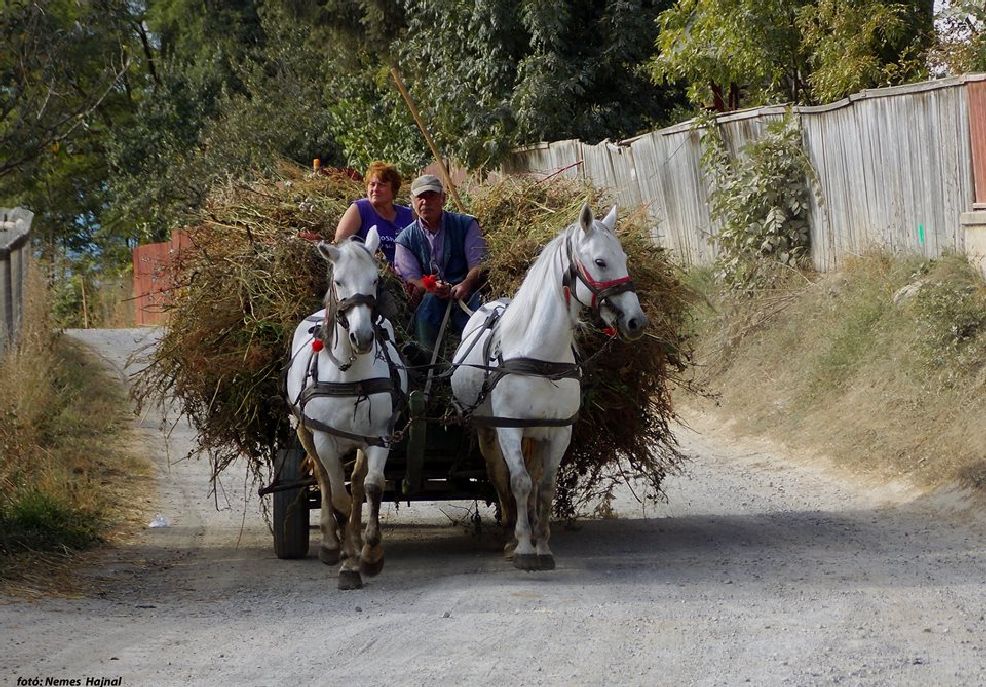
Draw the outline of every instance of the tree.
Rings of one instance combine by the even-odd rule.
[[[113,102],[122,96],[122,84],[131,62],[128,40],[120,6],[106,2],[81,4],[63,0],[42,5],[24,0],[4,4],[0,17],[0,35],[4,35],[4,49],[0,54],[0,161],[0,178],[28,168],[49,151],[55,153],[75,136],[83,136],[99,114],[106,120]],[[97,29],[91,26],[98,16]]]
[[[693,102],[712,105],[718,111],[739,107],[741,89],[746,100],[753,104],[784,100],[800,100],[805,87],[803,76],[805,69],[797,26],[797,10],[805,4],[805,0],[681,0],[659,16],[660,31],[656,45],[658,50],[650,62],[651,72],[656,82],[677,81],[688,84],[688,96]]]
[[[835,100],[862,88],[902,83],[925,76],[922,57],[932,37],[932,0],[898,3],[870,0],[853,3],[836,0],[760,0],[681,0],[658,18],[662,29],[656,45],[657,51],[650,63],[653,78],[659,82],[678,80],[687,84],[691,101],[720,110],[735,109],[741,102],[749,106],[778,102],[813,103]]]
[[[95,255],[101,263],[115,260],[126,247],[126,238],[111,233],[99,220],[107,201],[105,144],[108,132],[128,125],[132,111],[131,92],[140,64],[133,31],[134,17],[128,4],[109,0],[81,3],[64,0],[42,3],[16,1],[5,4],[0,12],[0,31],[7,41],[0,55],[0,153],[0,205],[22,205],[35,211],[33,232],[54,281],[63,278],[62,264],[69,264],[83,253]]]
[[[930,56],[930,67],[934,73],[941,75],[986,71],[986,4],[979,0],[950,0],[943,3],[936,21],[937,32],[936,41]]]
[[[230,175],[246,180],[269,171],[284,158],[307,165],[314,156],[331,163],[342,158],[331,132],[332,114],[325,101],[324,85],[329,78],[323,54],[312,44],[296,38],[306,32],[276,7],[259,9],[251,2],[228,4],[218,13],[190,0],[167,0],[150,13],[151,36],[160,46],[155,53],[156,77],[139,96],[134,125],[114,133],[110,146],[112,204],[105,215],[108,222],[130,222],[132,233],[144,240],[162,240],[202,203],[215,181]]]
[[[539,140],[578,137],[588,141],[629,136],[666,119],[670,109],[682,101],[678,88],[654,88],[642,67],[658,30],[653,21],[667,3],[623,0],[408,0],[401,4],[364,0],[286,1],[296,15],[313,22],[322,41],[336,45],[336,57],[347,112],[381,115],[404,131],[408,118],[390,109],[396,101],[382,90],[381,74],[394,65],[400,70],[442,151],[473,168],[494,164],[515,145]],[[347,59],[360,65],[359,70],[346,69]],[[399,152],[417,155],[411,146]],[[359,116],[339,118],[350,123]]]
[[[798,25],[803,38],[803,46],[811,71],[808,77],[812,99],[817,102],[831,102],[868,87],[892,85],[926,77],[923,55],[930,42],[930,15],[924,17],[922,7],[925,3],[887,3],[876,0],[865,0],[849,3],[838,0],[819,0],[816,4],[803,8],[798,17]]]

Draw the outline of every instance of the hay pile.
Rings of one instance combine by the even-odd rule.
[[[276,178],[261,184],[228,183],[214,189],[195,224],[184,229],[189,243],[173,258],[168,325],[159,344],[147,352],[145,369],[136,377],[133,394],[139,406],[171,395],[179,411],[187,416],[198,434],[195,454],[209,455],[215,477],[240,457],[246,457],[253,476],[265,477],[277,446],[288,437],[287,409],[280,396],[280,375],[293,331],[301,319],[319,309],[326,288],[327,266],[312,245],[317,238],[333,239],[336,224],[351,200],[365,192],[361,185],[344,175],[312,176],[300,168],[284,166]]]
[[[171,395],[198,432],[196,453],[209,455],[216,476],[241,456],[246,458],[255,477],[266,477],[276,446],[288,437],[287,411],[279,392],[280,373],[294,328],[303,317],[318,309],[326,287],[326,265],[303,235],[331,239],[336,223],[350,201],[363,195],[361,186],[345,177],[310,177],[304,170],[285,167],[276,179],[257,185],[230,184],[215,190],[197,224],[187,229],[191,245],[174,264],[174,289],[169,324],[158,347],[148,352],[148,366],[138,378],[134,396],[145,403],[160,393]],[[604,513],[613,484],[642,478],[646,486],[642,498],[658,498],[661,481],[681,460],[668,426],[673,416],[668,385],[688,359],[682,338],[688,297],[665,253],[651,244],[646,216],[623,211],[617,226],[642,303],[652,323],[645,338],[629,344],[607,338],[593,322],[579,333],[579,345],[585,357],[610,347],[595,359],[585,378],[582,414],[560,475],[556,512],[570,517],[590,503],[601,503]],[[574,220],[585,197],[599,194],[586,186],[561,179],[539,184],[530,180],[510,179],[466,189],[467,205],[479,219],[491,250],[489,276],[484,289],[488,298],[513,294],[543,244]],[[592,198],[597,216],[606,211],[603,198]]]

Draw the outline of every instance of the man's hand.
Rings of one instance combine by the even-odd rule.
[[[442,280],[437,275],[425,275],[419,280],[412,280],[413,283],[423,289],[423,290],[440,298],[448,298],[450,291],[450,285]]]
[[[451,298],[455,300],[467,300],[471,291],[468,282],[464,281],[451,287],[449,291]]]

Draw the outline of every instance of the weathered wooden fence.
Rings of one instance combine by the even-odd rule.
[[[4,354],[8,345],[14,342],[19,335],[23,316],[24,288],[25,279],[31,254],[30,229],[34,213],[22,208],[0,208],[0,357]]]
[[[986,201],[986,136],[976,133],[986,129],[986,74],[975,74],[906,86],[868,90],[827,106],[792,108],[802,127],[804,147],[817,175],[816,196],[811,208],[812,256],[816,270],[837,270],[846,258],[875,246],[934,257],[947,250],[963,251],[965,239],[959,216]],[[654,220],[654,236],[658,243],[676,251],[687,264],[709,264],[715,257],[716,218],[709,216],[708,184],[700,165],[700,133],[690,121],[614,144],[608,141],[592,146],[573,140],[537,144],[516,150],[503,166],[504,173],[524,172],[582,177],[612,190],[622,205],[646,204]],[[758,137],[766,124],[783,116],[784,107],[765,107],[722,115],[717,120],[727,144],[734,154],[748,142]]]

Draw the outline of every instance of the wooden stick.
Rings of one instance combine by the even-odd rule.
[[[392,66],[390,72],[393,79],[419,129],[422,133],[442,173],[444,183],[449,192],[455,205],[460,212],[465,213],[466,209],[459,196],[444,161],[417,108],[401,78],[396,66]]]

